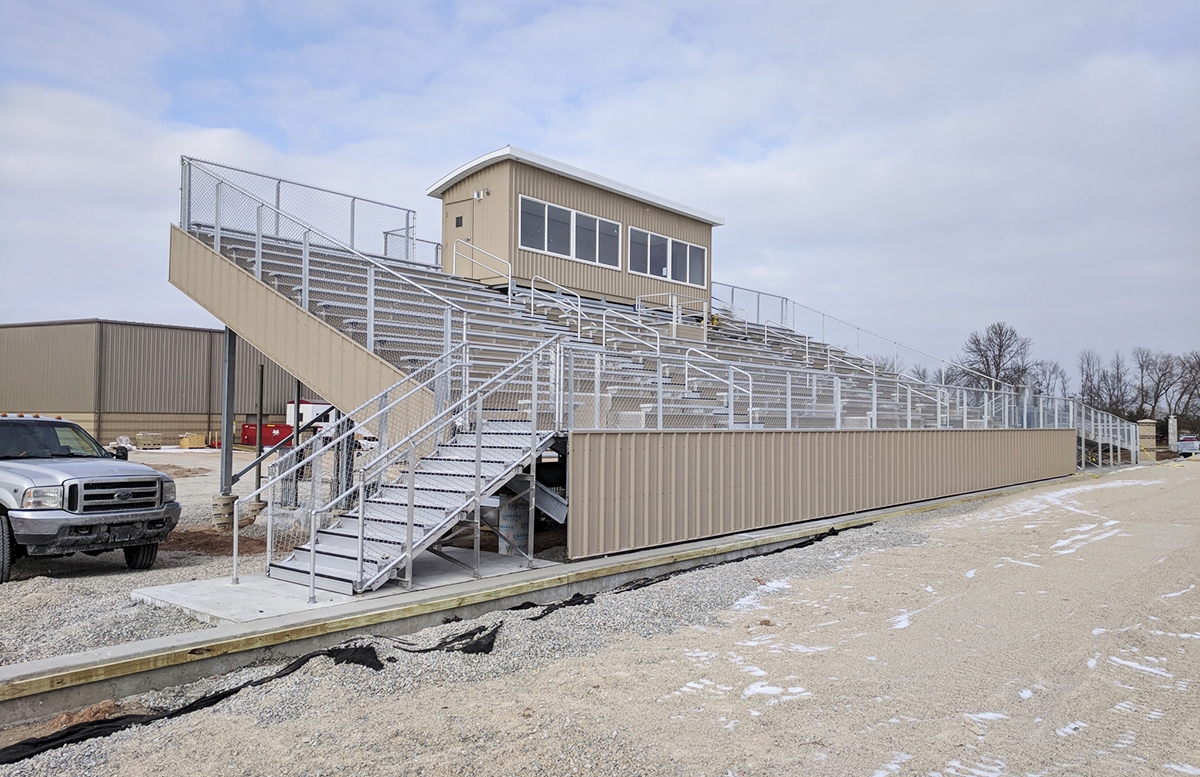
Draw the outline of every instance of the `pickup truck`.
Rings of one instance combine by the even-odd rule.
[[[111,454],[83,429],[70,421],[28,414],[0,413],[0,584],[9,580],[14,562],[22,556],[61,556],[79,552],[94,555],[122,548],[129,569],[148,569],[154,564],[159,544],[177,524],[180,513],[173,479],[144,465],[130,462],[124,447]]]
[[[1183,434],[1179,436],[1178,447],[1178,451],[1182,458],[1189,458],[1193,455],[1200,454],[1200,442],[1195,434]]]

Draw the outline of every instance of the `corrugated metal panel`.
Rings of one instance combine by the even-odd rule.
[[[582,558],[863,511],[1062,476],[1074,472],[1075,440],[1073,430],[894,430],[811,432],[695,431],[572,432],[570,440],[570,494],[569,547],[571,558]]]
[[[705,274],[711,279],[712,254],[711,225],[527,165],[505,161],[476,172],[448,189],[443,196],[443,260],[448,270],[456,233],[453,216],[469,205],[474,245],[513,262],[513,276],[527,282],[536,274],[567,287],[596,296],[632,301],[639,295],[672,292],[708,299],[709,289],[628,273],[628,226],[640,228],[705,247],[708,265]],[[622,267],[618,270],[518,249],[518,197],[523,194],[617,222],[622,223]],[[459,266],[456,271],[461,275],[482,279],[486,273],[476,268]],[[473,191],[490,190],[481,200],[471,200]]]
[[[101,325],[101,413],[209,413],[208,389],[210,361],[206,358],[213,333],[207,330],[163,327],[104,321]]]
[[[72,322],[0,326],[0,361],[5,366],[0,371],[0,411],[69,413],[92,413],[95,408],[96,366],[98,321]]]
[[[513,189],[510,196],[510,255],[514,257],[514,275],[524,280],[540,275],[569,288],[630,301],[643,294],[673,292],[707,298],[710,292],[706,289],[628,273],[628,230],[630,226],[686,241],[705,247],[708,264],[705,276],[711,278],[711,225],[524,164],[513,164]],[[622,268],[617,271],[584,262],[557,258],[517,249],[517,203],[519,195],[525,195],[614,221],[622,224]]]

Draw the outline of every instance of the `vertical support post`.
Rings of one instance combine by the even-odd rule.
[[[1027,386],[1022,393],[1023,399],[1021,426],[1022,429],[1028,428],[1029,422],[1029,391]]]
[[[656,360],[657,367],[656,368],[656,392],[657,400],[656,429],[662,430],[663,426],[663,403],[664,391],[663,384],[664,374],[661,354]]]
[[[370,352],[375,353],[376,315],[376,267],[372,264],[368,264],[366,278],[366,347]]]
[[[474,521],[474,539],[473,548],[475,577],[479,578],[481,515],[482,487],[482,444],[483,422],[483,396],[478,396],[476,401],[475,424],[476,439]]]
[[[262,276],[262,212],[263,206],[259,205],[256,209],[255,255],[254,260],[254,276],[257,280],[261,280]]]
[[[732,364],[728,368],[728,373],[727,378],[728,382],[727,399],[727,406],[728,418],[727,425],[729,429],[734,429],[734,377]]]
[[[793,402],[792,385],[792,372],[786,372],[786,414],[785,427],[788,431],[792,429],[792,406]]]
[[[235,410],[236,356],[237,335],[228,327],[224,330],[221,438],[220,477],[221,495],[226,496],[232,494],[234,417]]]
[[[356,215],[356,197],[350,197],[350,221],[349,246],[352,250],[355,249],[355,237]]]
[[[214,250],[217,254],[221,252],[222,233],[221,222],[221,206],[223,186],[223,182],[219,181],[216,184],[216,194],[214,210]]]
[[[552,374],[554,393],[554,432],[560,432],[563,428],[563,401],[564,397],[563,386],[564,367],[563,358],[563,347],[561,339],[556,346],[554,354],[555,359]]]
[[[415,482],[417,462],[415,445],[409,449],[407,460],[408,469],[407,484],[407,508],[405,576],[405,585],[407,590],[412,591],[413,575],[415,507]],[[478,505],[476,511],[476,520],[478,520]]]
[[[357,542],[357,573],[355,591],[361,591],[364,583],[364,553],[366,513],[365,498],[365,468],[361,468],[359,473],[358,496],[358,509],[359,507]]]
[[[310,268],[310,248],[309,231],[305,230],[303,234],[302,247],[301,290],[301,307],[308,311],[310,294],[309,288]]]
[[[239,533],[240,511],[239,504],[236,500],[233,505],[232,523],[233,539],[232,585],[239,585]]]
[[[529,486],[528,497],[527,558],[527,567],[533,569],[534,538],[537,480],[538,440],[538,360],[536,356],[531,361],[531,396],[530,403],[533,422],[531,425]]]
[[[1044,408],[1044,397],[1040,393],[1037,398],[1038,410],[1038,429],[1045,429]]]
[[[274,210],[275,218],[274,233],[276,237],[280,236],[281,195],[281,187],[282,181],[278,179],[275,182],[275,197]]]
[[[190,202],[190,193],[191,161],[186,158],[181,158],[181,170],[180,227],[184,232],[190,232],[190,217],[191,213]]]
[[[834,384],[833,390],[834,400],[835,422],[834,429],[842,429],[842,413],[841,390],[841,380],[837,375],[833,376]]]
[[[871,401],[872,403],[870,428],[874,429],[878,427],[877,421],[878,401],[878,383],[877,379],[872,379],[872,386]]]
[[[906,384],[906,429],[912,429],[912,389],[911,385]]]
[[[263,439],[264,415],[264,365],[260,363],[257,367],[256,417],[256,459],[261,459],[264,448]],[[256,492],[262,488],[261,460],[255,467],[255,488]]]
[[[274,494],[274,487],[272,487],[272,498],[268,499],[268,516],[266,532],[266,565],[269,575],[269,570],[273,560],[274,523],[276,502],[277,500],[273,498]],[[269,474],[274,471],[278,470],[269,470]]]
[[[602,366],[600,354],[596,353],[594,357],[593,396],[593,412],[594,418],[593,429],[600,429],[600,408],[601,372]]]
[[[567,430],[568,432],[574,429],[575,396],[575,354],[573,350],[568,352],[567,403]]]

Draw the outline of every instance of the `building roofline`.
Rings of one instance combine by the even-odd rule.
[[[20,322],[0,323],[0,329],[79,325],[93,324],[130,326],[207,332],[212,333],[219,333],[225,331],[221,329],[172,324],[153,323],[94,318],[84,319],[51,320]]]
[[[723,218],[658,196],[616,181],[520,148],[509,145],[479,157],[463,165],[436,182],[425,191],[428,196],[439,198],[452,186],[474,173],[499,162],[509,160],[516,161],[595,186],[714,226],[724,225]]]

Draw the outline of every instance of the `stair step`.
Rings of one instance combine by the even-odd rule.
[[[317,562],[318,568],[333,571],[350,576],[350,580],[357,578],[357,548],[351,549],[322,544],[319,536],[318,541]],[[295,548],[290,557],[299,568],[307,569],[310,562],[310,547],[306,544]],[[364,543],[364,577],[373,577],[378,569],[378,558],[368,557],[366,543]]]
[[[337,570],[332,570],[317,566],[315,581],[315,587],[324,590],[346,595],[355,595],[353,574],[345,574]],[[310,576],[308,566],[302,568],[297,564],[285,560],[278,562],[273,562],[268,568],[268,577],[295,583],[306,586],[310,584]]]

